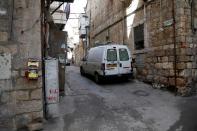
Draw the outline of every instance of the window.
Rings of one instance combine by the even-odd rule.
[[[141,25],[134,27],[134,39],[135,49],[138,50],[144,49],[144,24],[141,24]]]
[[[107,61],[117,61],[117,53],[116,49],[108,49],[107,52]]]
[[[119,53],[120,61],[128,61],[129,59],[129,57],[127,49],[121,48],[123,49],[119,49]]]

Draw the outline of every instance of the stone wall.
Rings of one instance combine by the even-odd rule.
[[[75,65],[80,66],[81,62],[81,59],[84,57],[85,51],[83,47],[83,43],[81,40],[80,43],[77,45],[76,46],[74,50],[74,61]]]
[[[12,17],[12,8],[11,8],[13,4],[11,0],[2,0],[0,3],[0,19],[1,17],[0,22],[1,25],[0,30],[0,41],[7,41],[9,37],[10,33],[9,32],[11,28],[11,21],[10,21]]]
[[[145,71],[141,74],[144,75],[147,80],[155,83],[167,85],[173,85],[174,81],[174,63],[175,59],[174,55],[174,40],[173,27],[173,23],[171,23],[167,26],[163,25],[165,21],[171,21],[173,20],[172,9],[172,1],[170,0],[163,0],[161,4],[159,0],[155,0],[148,5],[146,9],[147,13],[146,12],[147,18],[146,16],[147,32],[149,33],[149,37],[148,42],[149,40],[149,47],[148,45],[149,50],[146,54],[145,61]]]
[[[114,41],[119,43],[123,43],[123,26],[125,26],[123,19],[123,17],[125,14],[125,10],[122,9],[127,6],[128,6],[130,2],[129,0],[125,0],[125,5],[124,2],[123,2],[112,0],[107,0],[109,1],[103,0],[89,0],[87,6],[87,14],[89,17],[91,22],[90,23],[90,42],[91,40],[90,46],[94,46],[94,43],[98,41],[102,42],[107,41]]]
[[[193,26],[197,26],[197,16],[196,11],[197,1],[195,4],[193,11],[193,19],[191,17],[191,6],[189,2],[190,1],[176,0],[174,2],[175,20],[175,29],[173,26],[173,5],[172,0],[153,0],[150,2],[144,3],[143,0],[134,0],[129,2],[127,1],[123,2],[112,0],[107,1],[101,0],[92,0],[88,2],[87,9],[87,14],[90,18],[91,22],[90,35],[91,46],[96,41],[106,41],[106,40],[118,42],[120,43],[124,41],[130,48],[132,53],[132,57],[136,59],[135,66],[137,70],[137,77],[143,80],[151,82],[156,84],[160,86],[160,87],[165,86],[175,86],[175,82],[178,90],[181,94],[188,94],[193,88],[195,84],[197,74],[196,69],[196,63],[197,57],[196,50],[197,38],[195,30],[192,30],[191,21],[193,21]],[[134,28],[140,24],[144,24],[144,49],[136,50],[134,40]],[[125,19],[122,17],[125,16]]]
[[[12,119],[14,115],[14,104],[15,104],[13,99],[14,93],[11,91],[13,90],[12,85],[12,81],[11,76],[12,78],[11,67],[11,54],[15,54],[16,52],[16,46],[8,42],[9,34],[9,30],[11,25],[10,18],[11,20],[11,16],[10,7],[12,7],[12,5],[11,1],[6,0],[2,0],[0,3],[0,26],[1,24],[0,28],[0,73],[0,130],[3,129],[12,130],[13,126],[13,119]]]
[[[195,27],[190,23],[195,22],[193,18],[197,18],[197,2],[192,3],[193,8],[193,12],[192,10],[189,1],[186,1],[176,0],[176,22],[177,20],[176,29],[176,30],[177,52],[176,50],[178,64],[177,65],[177,72],[178,76],[177,80],[177,84],[179,91],[179,92],[184,93],[189,91],[193,89],[195,86],[197,74],[197,64],[196,66],[197,58],[197,34],[196,29],[191,29]],[[191,17],[191,13],[192,15],[192,20]]]
[[[172,1],[168,0],[162,1],[160,10],[160,1],[155,1],[151,3],[147,7],[147,29],[149,33],[149,51],[147,52],[145,60],[146,64],[145,68],[146,70],[143,75],[149,81],[169,86],[177,86],[178,92],[182,94],[186,94],[190,93],[194,86],[196,74],[196,43],[195,39],[196,35],[192,33],[191,24],[191,12],[189,2],[177,0],[174,2],[175,6],[175,38],[173,32],[174,31],[173,24],[166,26],[166,22],[173,19],[172,12],[173,7],[172,6]],[[176,77],[175,77],[175,68],[176,70]],[[159,13],[152,13],[154,12],[161,12]],[[158,16],[161,14],[161,17]]]
[[[12,3],[12,0],[1,0],[0,5],[0,24],[6,26],[0,26],[0,62],[1,64],[0,69],[1,71],[0,78],[0,130],[6,129],[11,131],[16,129],[20,130],[21,128],[30,129],[34,128],[35,122],[37,126],[41,124],[37,124],[43,117],[43,111],[42,90],[41,55],[41,5],[40,0],[25,0],[27,1],[19,0]],[[40,62],[39,75],[39,79],[34,81],[29,80],[25,77],[25,73],[27,69],[27,64],[28,58],[37,58]],[[6,15],[1,15],[5,12],[3,11],[7,12]]]

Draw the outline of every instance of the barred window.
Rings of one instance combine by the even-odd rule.
[[[138,50],[144,49],[144,24],[141,24],[141,25],[134,27],[134,37],[135,49]]]

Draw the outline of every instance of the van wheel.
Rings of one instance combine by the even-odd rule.
[[[95,72],[94,79],[97,84],[100,84],[101,82],[101,78],[97,72],[96,74]]]
[[[85,76],[85,73],[82,67],[80,69],[80,74],[83,76]]]

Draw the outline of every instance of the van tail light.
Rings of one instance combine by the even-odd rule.
[[[133,71],[133,63],[131,61],[131,71]]]
[[[101,70],[103,70],[104,72],[105,68],[105,63],[102,63],[101,66]]]

